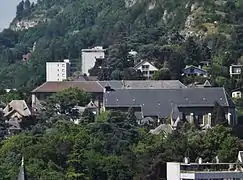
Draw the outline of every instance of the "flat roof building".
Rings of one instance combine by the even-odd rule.
[[[105,48],[104,50],[102,46],[96,46],[96,47],[89,49],[82,49],[82,74],[87,74],[85,75],[89,76],[89,70],[93,68],[95,64],[97,58],[98,59],[104,59],[105,57]]]
[[[62,62],[46,62],[46,81],[49,82],[56,82],[65,80],[69,77],[70,73],[70,62],[69,60],[65,60]]]

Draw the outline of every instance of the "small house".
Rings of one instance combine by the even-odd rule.
[[[151,62],[147,60],[143,60],[145,61],[142,61],[135,65],[134,68],[136,70],[140,70],[142,72],[143,76],[147,78],[147,79],[151,79],[151,78],[158,69],[154,64],[154,63]]]
[[[13,100],[3,109],[4,117],[5,117],[10,120],[11,119],[17,119],[19,121],[23,121],[21,120],[25,117],[27,117],[31,115],[31,113],[25,101],[23,100]]]
[[[193,66],[195,65],[189,65],[191,66],[186,66],[183,70],[182,76],[199,76],[208,77],[208,75],[207,71],[199,67]]]

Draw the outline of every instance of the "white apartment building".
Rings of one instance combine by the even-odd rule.
[[[69,60],[65,60],[62,62],[46,62],[46,81],[48,82],[52,81],[50,82],[62,81],[67,79],[70,74],[70,62]]]
[[[85,75],[89,76],[89,72],[88,71],[94,67],[96,60],[97,59],[104,59],[105,57],[105,48],[104,50],[102,46],[97,46],[91,49],[82,49],[82,74],[87,74]]]
[[[243,178],[243,176],[242,167],[240,167],[236,164],[232,163],[201,163],[203,162],[195,163],[185,163],[171,162],[167,162],[167,180],[220,180],[239,180]]]

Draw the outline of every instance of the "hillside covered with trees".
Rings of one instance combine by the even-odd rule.
[[[128,52],[132,49],[138,52],[138,58],[152,60],[161,69],[154,79],[180,79],[181,69],[190,64],[198,65],[199,61],[209,61],[211,64],[208,70],[211,74],[212,85],[220,86],[225,85],[228,90],[242,85],[242,76],[235,79],[229,77],[229,65],[242,62],[242,32],[243,6],[241,1],[227,0],[210,1],[206,0],[201,1],[193,0],[118,0],[114,1],[106,0],[71,0],[38,0],[36,4],[32,4],[27,0],[18,4],[16,16],[9,29],[5,29],[0,35],[0,83],[2,87],[31,89],[45,81],[45,62],[60,60],[68,58],[73,62],[79,61],[81,49],[98,45],[108,48],[106,61],[103,66],[109,67],[99,73],[99,79],[137,79],[141,77],[130,67],[134,65],[132,61],[128,61]],[[16,26],[20,23],[35,24],[33,27],[27,29]],[[28,53],[32,52],[30,60],[23,62],[21,56]],[[194,81],[187,78],[186,82]],[[198,82],[205,79],[197,79]]]

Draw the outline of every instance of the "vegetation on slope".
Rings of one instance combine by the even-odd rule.
[[[172,79],[180,78],[180,71],[187,64],[197,64],[202,60],[210,61],[212,64],[209,70],[212,74],[211,79],[214,85],[220,85],[226,84],[230,90],[241,84],[241,77],[234,79],[230,79],[228,72],[228,66],[232,63],[242,62],[241,57],[242,48],[241,44],[242,30],[241,22],[243,16],[242,1],[217,1],[213,2],[206,0],[202,1],[180,0],[154,0],[149,1],[141,0],[131,1],[130,7],[128,1],[120,0],[112,1],[104,0],[100,1],[96,0],[85,0],[81,1],[77,0],[63,0],[59,1],[51,0],[40,0],[35,4],[29,5],[28,1],[24,2],[18,6],[16,17],[11,25],[12,29],[16,28],[16,23],[20,21],[27,21],[35,20],[39,22],[38,26],[17,32],[9,29],[4,30],[0,35],[0,73],[1,85],[4,87],[18,87],[32,88],[45,80],[45,62],[60,60],[68,57],[72,62],[80,58],[80,49],[90,47],[96,45],[102,45],[109,48],[105,66],[110,68],[99,75],[101,79],[130,79],[141,77],[130,68],[134,64],[127,61],[128,50],[134,49],[139,53],[137,58],[153,60],[162,69],[165,63],[168,65]],[[30,52],[36,41],[36,48],[28,62],[21,62],[22,55]],[[158,78],[163,79],[160,75]]]

